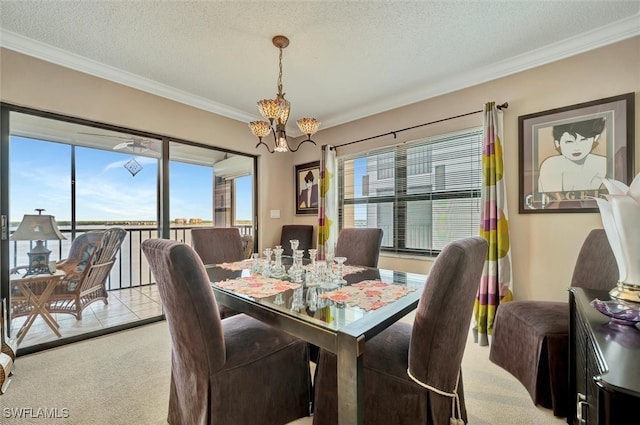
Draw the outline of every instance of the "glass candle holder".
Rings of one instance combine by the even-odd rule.
[[[335,257],[334,260],[337,264],[337,269],[334,277],[334,281],[339,285],[343,285],[347,284],[347,282],[344,278],[344,272],[343,274],[344,266],[344,262],[348,259],[345,257]]]

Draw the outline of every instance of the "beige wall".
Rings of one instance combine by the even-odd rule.
[[[319,132],[314,138],[318,144],[340,144],[481,109],[486,101],[510,102],[504,116],[505,169],[511,233],[514,295],[518,299],[567,300],[566,290],[580,246],[591,228],[602,227],[599,213],[518,214],[518,116],[631,92],[636,92],[635,111],[635,123],[640,122],[640,36],[610,46],[449,94]],[[397,134],[399,138],[394,141],[392,136],[352,145],[336,150],[339,156],[427,136],[445,133],[482,125],[482,113]],[[432,261],[392,257],[382,255],[379,266],[422,273],[427,272]],[[314,160],[308,149],[294,158],[296,163]],[[640,145],[637,128],[635,139],[635,163],[640,165]],[[298,223],[313,223],[311,218],[297,216]],[[314,153],[319,158],[319,150]]]
[[[259,228],[258,233],[261,246],[272,246],[279,240],[281,223],[292,223],[294,215],[292,154],[278,155],[265,154],[265,149],[255,150],[256,140],[245,123],[230,119],[98,78],[4,49],[0,49],[0,100],[13,104],[159,134],[261,156],[258,161],[259,192]],[[281,219],[268,218],[271,209],[280,209]]]
[[[510,217],[515,297],[519,299],[567,300],[566,290],[580,245],[591,228],[601,227],[599,214],[518,214],[518,116],[630,92],[636,92],[636,123],[640,120],[640,36],[635,38],[551,64],[343,125],[323,130],[314,136],[318,147],[307,144],[295,154],[271,155],[254,149],[255,141],[245,124],[6,50],[0,50],[0,99],[6,102],[118,125],[259,155],[259,210],[261,247],[274,245],[279,239],[281,225],[285,223],[316,224],[313,216],[294,215],[293,165],[318,160],[322,144],[340,144],[480,109],[486,101],[509,102],[504,118],[505,168]],[[435,135],[482,125],[482,113],[398,134],[398,140],[388,137],[337,149],[339,156],[431,135]],[[382,256],[380,267],[426,273],[431,265],[430,260]],[[271,209],[280,209],[281,219],[269,219]],[[640,165],[640,146],[635,153],[635,162]],[[640,145],[636,135],[635,146]]]

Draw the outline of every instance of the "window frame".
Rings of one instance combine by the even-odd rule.
[[[481,125],[464,130],[422,138],[370,151],[353,154],[338,158],[338,185],[339,203],[338,207],[339,227],[343,228],[345,220],[345,206],[372,205],[387,203],[393,203],[393,247],[381,246],[382,252],[422,256],[435,256],[440,253],[442,249],[432,249],[410,248],[406,247],[406,231],[409,218],[407,212],[408,203],[414,201],[435,201],[447,199],[480,199],[482,194],[482,149],[483,129]],[[418,146],[433,146],[453,138],[477,138],[480,159],[479,170],[479,186],[455,190],[438,189],[438,180],[436,171],[439,166],[433,163],[433,148],[429,148],[425,154],[429,161],[427,169],[433,174],[432,192],[408,193],[409,171],[411,164],[407,164],[407,151]],[[385,154],[392,151],[395,155],[394,168],[394,183],[395,193],[391,195],[376,196],[371,194],[376,192],[370,188],[365,196],[349,198],[345,198],[345,161]],[[432,233],[436,230],[431,220]],[[478,211],[478,221],[480,215]]]

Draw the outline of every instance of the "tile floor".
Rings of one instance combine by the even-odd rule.
[[[103,302],[98,301],[90,305],[85,309],[81,320],[77,320],[72,314],[53,314],[60,326],[59,330],[63,337],[75,336],[80,334],[157,316],[162,314],[160,298],[156,285],[148,285],[146,286],[109,291],[109,302],[106,306]],[[24,347],[52,341],[58,338],[39,315],[19,346]],[[22,325],[26,317],[18,317],[11,321],[11,334],[15,335]]]

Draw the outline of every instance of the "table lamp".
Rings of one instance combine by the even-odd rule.
[[[52,271],[49,268],[49,258],[51,251],[44,246],[44,240],[62,240],[67,238],[60,232],[55,221],[54,216],[41,214],[44,209],[36,209],[39,215],[29,215],[25,214],[16,231],[11,235],[10,239],[16,241],[23,240],[36,241],[36,245],[27,254],[29,257],[29,262],[28,269],[25,276],[30,275],[47,273],[52,275]]]

